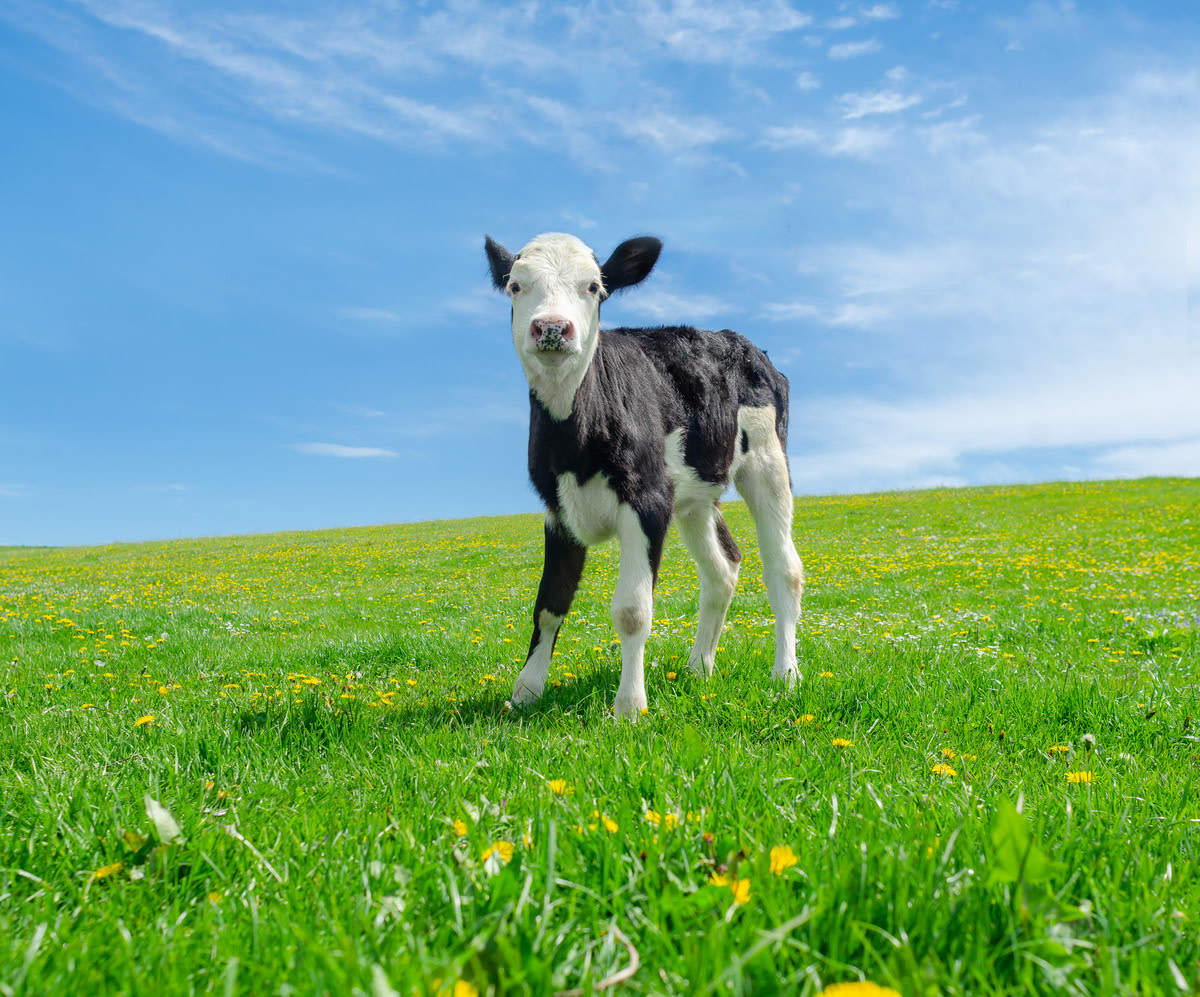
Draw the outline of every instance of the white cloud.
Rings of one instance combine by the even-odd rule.
[[[0,484],[0,498],[24,498],[32,495],[32,491],[29,487],[19,484]]]
[[[731,311],[731,305],[714,296],[700,293],[678,293],[658,287],[650,286],[620,299],[609,307],[613,312],[618,310],[615,306],[619,303],[619,314],[645,316],[657,322],[675,324],[694,322],[702,323],[716,316]]]
[[[799,74],[796,79],[796,85],[799,90],[807,92],[820,88],[821,84],[818,78],[811,72],[806,71]]]
[[[808,145],[820,145],[822,140],[820,133],[809,127],[796,125],[794,126],[776,126],[765,129],[763,143],[767,147],[775,150]]]
[[[735,133],[714,119],[706,117],[682,118],[660,110],[640,114],[615,116],[614,120],[626,135],[651,142],[669,153],[688,153],[703,146],[721,142],[733,137]]]
[[[914,94],[904,94],[891,90],[843,94],[838,99],[844,118],[851,120],[874,114],[886,114],[900,112],[921,102],[921,96]]]
[[[793,400],[792,474],[798,489],[822,491],[880,487],[912,486],[940,475],[961,475],[965,464],[983,461],[994,473],[1005,467],[1008,480],[1046,476],[1046,461],[1065,448],[1077,451],[1072,463],[1081,472],[1070,472],[1061,464],[1049,475],[1093,477],[1200,474],[1200,394],[1194,390],[1200,364],[1168,373],[1145,364],[1140,368],[1100,364],[1076,371],[1071,378],[1044,377],[1035,382],[982,384],[975,391],[890,403],[850,399]]]
[[[844,60],[879,51],[882,47],[879,41],[874,38],[856,42],[839,43],[831,46],[828,52],[829,58],[836,60]]]
[[[396,452],[385,449],[369,447],[357,447],[328,443],[309,442],[290,445],[291,449],[303,454],[326,457],[343,458],[392,458],[398,456]]]
[[[849,127],[839,130],[835,135],[832,142],[827,145],[827,151],[833,155],[861,158],[869,158],[891,144],[893,135],[891,131],[876,128],[856,127]]]
[[[888,3],[886,4],[875,4],[869,8],[865,8],[861,10],[861,15],[864,19],[871,20],[888,20],[900,17],[900,13],[899,8],[894,4]]]
[[[716,0],[668,0],[664,2],[637,3],[633,17],[646,37],[662,46],[673,56],[684,61],[718,63],[728,62],[739,63],[762,58],[761,45],[775,36],[797,30],[812,24],[812,17],[795,9],[781,0],[729,3]]]
[[[1118,477],[1173,476],[1200,477],[1200,436],[1194,439],[1168,443],[1152,443],[1139,446],[1123,446],[1098,455],[1095,459],[1095,465]]]
[[[889,130],[856,126],[847,127],[825,134],[807,126],[794,125],[790,126],[773,126],[765,129],[760,144],[774,150],[779,150],[807,146],[815,147],[826,155],[868,159],[892,143],[893,133]]]

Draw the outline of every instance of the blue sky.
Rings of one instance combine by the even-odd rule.
[[[1200,472],[1200,19],[1188,4],[805,3],[672,0],[594,3],[208,3],[0,1],[0,544],[66,544],[338,526],[536,509],[525,469],[528,392],[507,331],[508,307],[487,281],[483,233],[515,248],[540,231],[574,231],[603,255],[631,234],[658,234],[667,247],[649,283],[604,307],[605,325],[684,323],[739,329],[766,349],[792,382],[791,466],[799,494],[952,484]]]

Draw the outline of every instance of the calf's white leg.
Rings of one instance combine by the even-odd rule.
[[[612,618],[621,642],[622,668],[620,681],[614,704],[615,715],[635,719],[647,706],[644,678],[644,647],[650,633],[653,613],[653,592],[657,555],[661,554],[661,538],[656,544],[644,533],[639,517],[631,507],[622,505],[617,515],[617,532],[620,544],[620,564],[618,581],[611,605]]]
[[[800,678],[796,658],[796,631],[800,612],[804,578],[802,564],[792,541],[793,499],[785,454],[775,431],[775,409],[768,407],[743,407],[738,414],[739,437],[745,438],[746,447],[735,462],[733,474],[736,487],[746,501],[754,521],[763,563],[763,573],[769,601],[775,618],[775,659],[773,677],[791,687]]]
[[[713,673],[716,652],[725,618],[736,587],[741,556],[716,503],[705,503],[678,507],[676,520],[682,539],[696,563],[700,582],[700,606],[696,640],[688,660],[688,667],[696,673],[707,677]]]

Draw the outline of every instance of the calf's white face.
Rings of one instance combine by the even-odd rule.
[[[513,262],[505,290],[512,302],[512,331],[515,347],[527,371],[541,367],[557,368],[581,363],[585,367],[594,351],[599,331],[599,304],[604,294],[600,265],[591,250],[577,237],[556,233],[539,236],[523,247]]]
[[[488,237],[485,245],[494,285],[509,296],[512,304],[512,337],[532,390],[554,418],[562,421],[570,416],[574,398],[599,343],[599,310],[601,301],[613,292],[640,282],[652,270],[662,246],[658,239],[643,237],[625,241],[602,266],[590,248],[575,236],[549,232],[535,238],[514,255]]]

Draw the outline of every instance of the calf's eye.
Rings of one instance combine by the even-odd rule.
[[[510,293],[514,294],[520,293],[521,289],[520,284],[514,281],[510,283]]]
[[[599,282],[594,281],[588,285],[588,289],[587,289],[589,293],[594,294],[598,293],[599,289]]]

